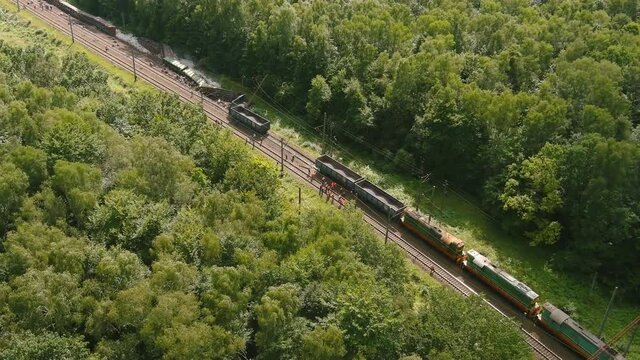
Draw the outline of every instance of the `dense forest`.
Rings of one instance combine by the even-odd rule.
[[[284,192],[289,184],[281,181],[273,163],[254,154],[228,131],[212,126],[199,108],[181,103],[175,96],[130,88],[91,63],[84,55],[51,46],[15,44],[0,40],[0,330],[0,360],[30,359],[365,359],[531,359],[530,349],[521,339],[516,325],[483,306],[480,298],[463,299],[447,289],[426,282],[395,247],[385,245],[362,220],[360,213],[352,207],[340,212],[319,201],[306,200],[300,212]],[[39,44],[56,43],[44,31],[26,30],[25,38]],[[0,20],[16,28],[30,28],[0,10]]]
[[[484,206],[515,234],[525,234],[532,245],[554,246],[557,267],[591,274],[596,272],[612,285],[622,285],[628,295],[640,295],[640,277],[633,271],[640,246],[640,3],[636,0],[537,0],[398,0],[318,1],[206,0],[184,2],[168,0],[76,0],[82,7],[111,18],[138,34],[178,46],[217,71],[233,75],[244,82],[258,84],[274,100],[305,116],[311,126],[319,126],[326,114],[340,140],[381,149],[399,170],[421,175],[428,173],[449,181],[480,197]]]

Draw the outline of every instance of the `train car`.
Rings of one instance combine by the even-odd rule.
[[[322,155],[321,157],[317,158],[315,162],[318,170],[323,174],[327,176],[343,187],[351,191],[355,189],[355,184],[363,179],[363,177],[344,165],[327,155]]]
[[[185,75],[186,76],[198,87],[205,87],[209,85],[209,84],[208,80],[193,69],[189,68],[187,68],[183,70]]]
[[[112,24],[106,20],[102,18],[89,15],[94,19],[90,22],[100,30],[107,34],[115,37],[117,34],[117,28]]]
[[[81,21],[89,24],[95,26],[100,30],[112,36],[116,36],[117,28],[106,20],[99,17],[94,16],[79,9],[73,5],[65,1],[59,0],[46,0],[46,1],[62,10],[64,12],[72,16]]]
[[[526,285],[518,280],[508,273],[496,266],[488,259],[475,250],[470,250],[466,253],[467,257],[463,262],[464,268],[495,290],[520,309],[526,312],[528,316],[532,317],[538,314],[542,310],[538,302],[539,295]]]
[[[270,128],[270,122],[266,119],[252,111],[248,109],[242,105],[237,105],[229,108],[229,114],[231,119],[239,122],[254,130],[259,133],[266,134]]]
[[[415,210],[411,209],[406,209],[400,219],[402,225],[423,240],[453,260],[460,264],[466,257],[463,241],[433,224],[430,221],[426,216]]]
[[[171,70],[181,75],[184,75],[184,70],[188,68],[188,66],[184,64],[177,59],[168,57],[164,57],[166,58],[163,58],[163,63],[168,66]]]
[[[393,219],[402,214],[403,210],[407,207],[403,203],[382,189],[365,179],[355,183],[355,191],[359,198],[383,213],[390,219]]]
[[[589,358],[602,348],[604,349],[597,357],[598,360],[624,360],[625,358],[607,345],[603,341],[576,322],[567,314],[550,303],[546,303],[542,306],[542,310],[538,316],[538,323],[573,350],[585,358]]]

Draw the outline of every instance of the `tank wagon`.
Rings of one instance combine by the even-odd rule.
[[[463,263],[464,269],[470,272],[490,287],[499,293],[521,310],[527,313],[528,316],[532,317],[536,315],[542,310],[538,303],[539,295],[528,286],[495,265],[487,258],[474,249],[467,252],[467,258]]]
[[[65,1],[59,0],[45,0],[49,3],[57,7],[69,15],[74,17],[83,22],[93,25],[100,30],[112,36],[116,36],[117,32],[117,28],[106,20],[96,16],[94,16],[79,9],[73,5]]]
[[[567,314],[550,303],[546,303],[542,306],[542,310],[538,316],[538,323],[572,349],[583,357],[588,358],[596,354],[600,349],[604,349],[597,357],[598,360],[624,360],[623,356],[607,345],[603,341],[576,322]]]
[[[254,130],[259,133],[266,134],[270,128],[270,122],[266,119],[258,114],[246,108],[244,105],[240,104],[240,105],[231,106],[229,109],[229,115],[231,119],[239,122]]]
[[[428,217],[416,210],[407,208],[400,219],[402,225],[423,240],[438,250],[457,263],[461,263],[466,257],[464,249],[464,242],[458,238],[451,234],[434,225]]]

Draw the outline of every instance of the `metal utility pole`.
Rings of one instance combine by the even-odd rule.
[[[594,274],[590,288],[588,295],[589,298],[591,296],[595,286],[597,278],[598,273],[597,270]]]
[[[389,229],[390,223],[390,215],[387,215],[386,229],[385,236],[385,246],[388,242]]]
[[[601,338],[603,333],[604,329],[610,310],[611,307],[615,297],[618,287],[616,286],[613,291],[611,298],[609,302],[603,319],[599,330],[598,337]]]
[[[284,140],[282,137],[280,140],[280,162],[281,166],[280,173],[280,177],[283,177],[284,175]]]
[[[631,335],[630,339],[625,349],[624,354],[626,355],[628,354],[632,343],[637,333],[640,326],[636,326],[635,329]]]
[[[322,129],[323,129],[322,140],[322,151],[324,154],[326,147],[326,126],[327,120],[326,111],[324,114],[324,119]]]
[[[419,212],[420,201],[422,197],[424,194],[425,193],[419,190],[416,198],[416,208]],[[427,183],[431,175],[432,174],[428,173],[425,175],[420,177],[420,183],[423,184]]]
[[[17,10],[17,12],[20,12],[20,5],[19,0],[16,0]]]
[[[72,43],[75,43],[75,40],[73,28],[73,23],[70,15],[68,15],[68,19],[71,33],[72,39]]]
[[[137,81],[136,63],[135,60],[135,54],[132,54],[133,65],[134,81],[134,82]]]
[[[447,194],[448,181],[446,179],[443,184],[443,192],[441,200],[441,209],[444,213],[444,204],[445,198]]]

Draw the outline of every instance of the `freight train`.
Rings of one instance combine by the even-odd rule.
[[[106,20],[96,16],[94,16],[81,10],[76,7],[65,1],[59,0],[45,0],[49,3],[59,8],[64,12],[77,19],[86,23],[93,25],[100,30],[112,36],[116,36],[117,28]]]
[[[588,358],[596,353],[601,349],[605,349],[597,356],[597,360],[623,360],[624,357],[575,321],[567,314],[550,303],[539,304],[539,294],[507,272],[500,268],[479,252],[472,249],[465,251],[464,242],[436,225],[430,216],[424,215],[417,210],[406,206],[402,202],[367,180],[351,169],[326,154],[316,159],[316,167],[319,172],[353,193],[363,202],[385,215],[389,221],[396,221],[401,225],[455,262],[461,265],[463,269],[476,277],[495,291],[581,356]]]

